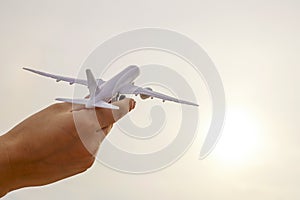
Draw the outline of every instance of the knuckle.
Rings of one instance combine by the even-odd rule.
[[[93,164],[95,160],[95,159],[92,155],[91,157],[87,159],[85,163],[85,167],[86,169],[90,168]]]

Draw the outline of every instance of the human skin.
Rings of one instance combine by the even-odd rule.
[[[48,184],[85,171],[92,166],[95,160],[95,155],[102,141],[109,132],[115,122],[135,107],[135,101],[127,98],[112,104],[120,106],[120,110],[113,110],[101,108],[92,109],[88,109],[78,105],[74,107],[69,103],[60,103],[54,104],[35,114],[26,119],[4,135],[0,136],[0,198],[11,191],[21,188],[31,186],[39,186]]]

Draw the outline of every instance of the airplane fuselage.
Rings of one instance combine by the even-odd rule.
[[[86,106],[89,107],[93,107],[94,102],[100,101],[101,100],[107,102],[111,101],[120,91],[123,87],[129,84],[133,84],[133,81],[139,76],[140,72],[139,68],[137,66],[131,65],[126,68],[122,71],[110,79],[99,86],[98,87],[95,92],[95,97],[90,99]]]

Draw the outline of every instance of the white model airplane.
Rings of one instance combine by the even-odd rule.
[[[99,107],[113,109],[119,109],[119,107],[111,104],[111,102],[123,99],[125,98],[125,94],[135,94],[137,97],[138,93],[142,99],[152,98],[154,97],[162,99],[164,103],[164,101],[171,101],[183,104],[198,106],[197,104],[183,100],[180,100],[154,91],[150,88],[145,88],[139,87],[134,85],[133,81],[139,76],[140,72],[139,67],[132,65],[126,68],[122,71],[107,81],[100,79],[95,79],[90,69],[87,69],[86,72],[87,80],[81,79],[71,78],[47,73],[27,68],[23,68],[23,69],[37,74],[55,79],[57,82],[62,81],[66,81],[71,85],[75,83],[87,86],[89,90],[89,98],[85,99],[76,99],[60,98],[56,98],[56,100],[60,101],[73,103],[78,104],[83,104],[87,108]]]

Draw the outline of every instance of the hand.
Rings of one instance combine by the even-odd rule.
[[[113,104],[119,106],[120,110],[113,110],[101,108],[91,109],[86,109],[81,106],[75,106],[75,110],[70,103],[58,103],[50,106],[26,119],[6,134],[0,137],[0,153],[4,155],[0,161],[0,197],[13,190],[24,187],[45,185],[82,172],[91,167],[95,159],[95,155],[101,142],[111,129],[114,122],[115,122],[135,107],[135,102],[131,99],[124,99]]]

